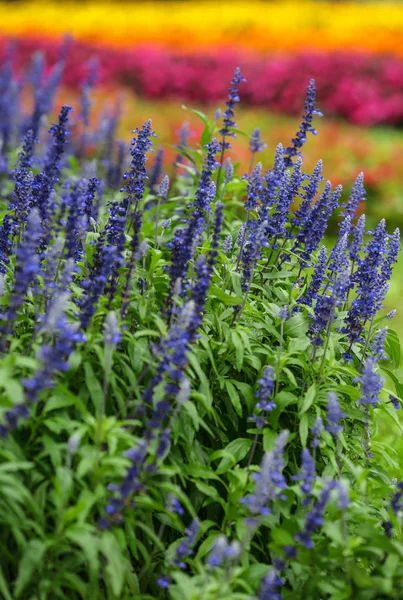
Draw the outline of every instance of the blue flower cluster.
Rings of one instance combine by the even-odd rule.
[[[236,126],[234,119],[235,116],[234,109],[236,105],[240,100],[239,93],[239,87],[242,82],[246,82],[246,79],[243,77],[240,69],[236,67],[230,86],[226,103],[226,109],[223,114],[223,125],[219,132],[222,136],[222,140],[220,144],[222,151],[231,148],[230,143],[226,141],[226,138],[231,137],[235,138],[236,136],[233,130]]]

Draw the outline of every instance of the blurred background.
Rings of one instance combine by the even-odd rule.
[[[228,85],[235,67],[240,66],[247,80],[241,87],[236,121],[246,136],[239,135],[233,150],[233,158],[246,172],[249,160],[248,137],[257,126],[267,147],[260,156],[265,167],[270,166],[277,142],[287,144],[296,131],[303,108],[304,92],[311,76],[316,79],[318,106],[325,116],[314,123],[320,134],[315,138],[311,136],[305,148],[305,166],[309,171],[319,158],[323,159],[325,176],[335,185],[341,183],[347,194],[359,172],[364,171],[370,224],[385,216],[390,230],[403,223],[403,3],[395,1],[344,2],[298,1],[219,1],[147,2],[81,0],[77,2],[16,1],[0,3],[0,87],[4,86],[8,68],[20,75],[22,90],[11,91],[6,105],[0,108],[5,123],[10,122],[16,102],[32,103],[34,88],[41,68],[49,83],[47,100],[54,102],[55,112],[63,101],[84,111],[91,107],[89,128],[105,127],[106,116],[116,124],[124,148],[129,142],[132,130],[150,117],[158,135],[155,158],[167,165],[172,163],[179,136],[187,134],[190,145],[198,145],[203,124],[197,116],[183,109],[183,104],[211,115],[225,103]],[[388,308],[399,308],[403,290],[403,262],[402,258],[396,270],[388,300]],[[392,326],[403,335],[403,313],[402,309]],[[52,81],[60,80],[62,87],[53,99]]]

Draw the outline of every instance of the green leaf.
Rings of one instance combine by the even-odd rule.
[[[303,414],[300,420],[299,427],[299,432],[302,445],[305,449],[306,445],[309,431],[309,417],[307,413],[306,413],[304,414]]]
[[[243,301],[243,296],[237,296],[231,295],[214,285],[210,287],[209,293],[209,297],[213,297],[218,299],[225,304],[229,306],[241,305]]]
[[[107,563],[105,569],[107,575],[107,579],[111,586],[113,592],[118,598],[122,591],[124,582],[125,572],[124,568],[125,560],[120,547],[114,535],[110,532],[104,532],[100,540],[100,550],[106,559]]]
[[[288,545],[293,546],[295,542],[294,543],[294,538],[292,536],[289,532],[282,528],[274,528],[271,532],[271,536],[275,544],[282,546],[284,546]]]
[[[85,379],[87,387],[90,393],[91,400],[92,400],[95,408],[99,412],[101,406],[103,393],[102,388],[100,383],[97,379],[90,362],[85,362],[84,366],[85,374]]]
[[[244,356],[244,344],[241,338],[236,331],[232,330],[231,333],[231,337],[233,344],[235,348],[236,358],[236,367],[238,371],[241,371],[243,366]]]
[[[36,579],[44,564],[43,559],[46,552],[46,545],[40,540],[30,540],[26,546],[19,564],[19,568],[14,590],[16,598],[20,597],[25,588],[35,574]]]
[[[316,395],[316,385],[314,382],[308,389],[301,403],[299,414],[301,415],[307,411],[309,410],[309,409],[312,405]]]
[[[234,385],[229,380],[225,380],[225,386],[226,388],[232,404],[233,405],[236,412],[239,417],[242,417],[242,407],[240,398],[238,393]]]
[[[298,313],[285,322],[284,327],[284,332],[286,336],[293,337],[299,337],[304,335],[308,330],[308,324],[306,320],[302,314]]]
[[[185,105],[182,105],[182,109],[195,115],[199,117],[205,124],[206,125],[210,125],[210,121],[208,117],[202,112],[198,110],[190,108]]]
[[[229,470],[233,466],[244,458],[248,453],[252,445],[252,440],[245,438],[240,438],[231,442],[225,447],[224,451],[229,454],[231,458],[228,456],[222,459],[216,470],[217,474],[221,474]]]
[[[394,368],[396,369],[400,366],[401,349],[399,337],[397,333],[394,330],[388,329],[385,345],[386,352],[391,359],[393,363]]]
[[[0,591],[4,599],[5,600],[13,600],[13,599],[9,590],[7,583],[0,565]]]
[[[79,546],[82,550],[88,563],[91,579],[95,579],[99,571],[98,546],[98,541],[97,536],[93,535],[87,526],[76,525],[66,530],[66,537]]]

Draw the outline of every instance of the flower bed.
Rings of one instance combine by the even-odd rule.
[[[117,112],[112,107],[94,130],[89,126],[92,84],[88,78],[71,128],[71,107],[63,104],[56,123],[43,130],[62,74],[58,67],[43,81],[38,60],[23,80],[33,93],[31,108],[19,109],[20,87],[9,70],[2,71],[1,103],[0,348],[0,520],[2,525],[0,592],[3,598],[131,600],[254,600],[310,598],[399,598],[403,577],[403,468],[393,445],[376,435],[379,414],[399,428],[397,413],[403,401],[403,385],[397,377],[401,351],[398,335],[389,327],[397,311],[382,308],[400,250],[400,230],[388,230],[384,218],[369,231],[363,214],[366,192],[361,173],[348,194],[327,180],[326,166],[320,161],[308,171],[301,155],[308,137],[314,134],[318,112],[313,79],[308,86],[303,117],[291,142],[277,147],[268,170],[258,162],[262,141],[257,130],[252,133],[249,174],[245,177],[228,158],[237,141],[237,104],[247,86],[238,68],[232,77],[223,113],[212,119],[200,112],[193,113],[204,123],[199,146],[194,149],[183,130],[170,179],[158,159],[148,165],[156,136],[150,119],[135,129],[128,151],[116,138]],[[330,219],[337,220],[338,237],[328,252],[323,243]]]
[[[167,52],[161,48],[145,47],[132,50],[106,48],[74,42],[69,45],[64,76],[65,83],[76,87],[84,78],[88,61],[92,56],[99,59],[98,83],[106,85],[124,85],[149,98],[165,99],[178,97],[187,101],[211,104],[217,102],[225,92],[225,81],[236,64],[241,64],[250,81],[244,100],[248,104],[288,114],[296,114],[303,95],[306,80],[314,76],[318,83],[318,96],[327,115],[336,115],[356,123],[366,125],[385,124],[398,125],[403,123],[403,62],[400,58],[346,53],[320,54],[307,52],[294,55],[266,57],[230,50],[203,54],[181,55]],[[16,68],[27,65],[35,50],[43,50],[52,63],[60,57],[60,43],[37,39],[18,39],[15,50]],[[3,38],[1,51],[4,59],[8,42]]]

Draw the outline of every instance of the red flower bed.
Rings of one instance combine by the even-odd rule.
[[[64,78],[65,84],[75,86],[84,78],[89,57],[99,57],[99,83],[105,85],[122,84],[130,87],[145,97],[160,98],[178,97],[182,100],[210,104],[222,101],[227,92],[228,81],[231,77],[234,67],[239,65],[249,81],[241,87],[242,103],[265,106],[269,109],[289,114],[298,114],[308,80],[314,76],[318,90],[318,104],[327,115],[337,115],[356,123],[365,125],[382,124],[398,125],[403,123],[403,61],[397,57],[350,53],[301,53],[297,55],[277,55],[270,57],[230,50],[210,54],[179,56],[155,47],[138,47],[132,50],[113,49],[74,41],[69,48]],[[16,43],[15,58],[17,70],[27,64],[34,51],[43,49],[51,65],[60,54],[60,42],[47,40],[21,39]],[[0,42],[0,58],[5,55],[6,39]]]

